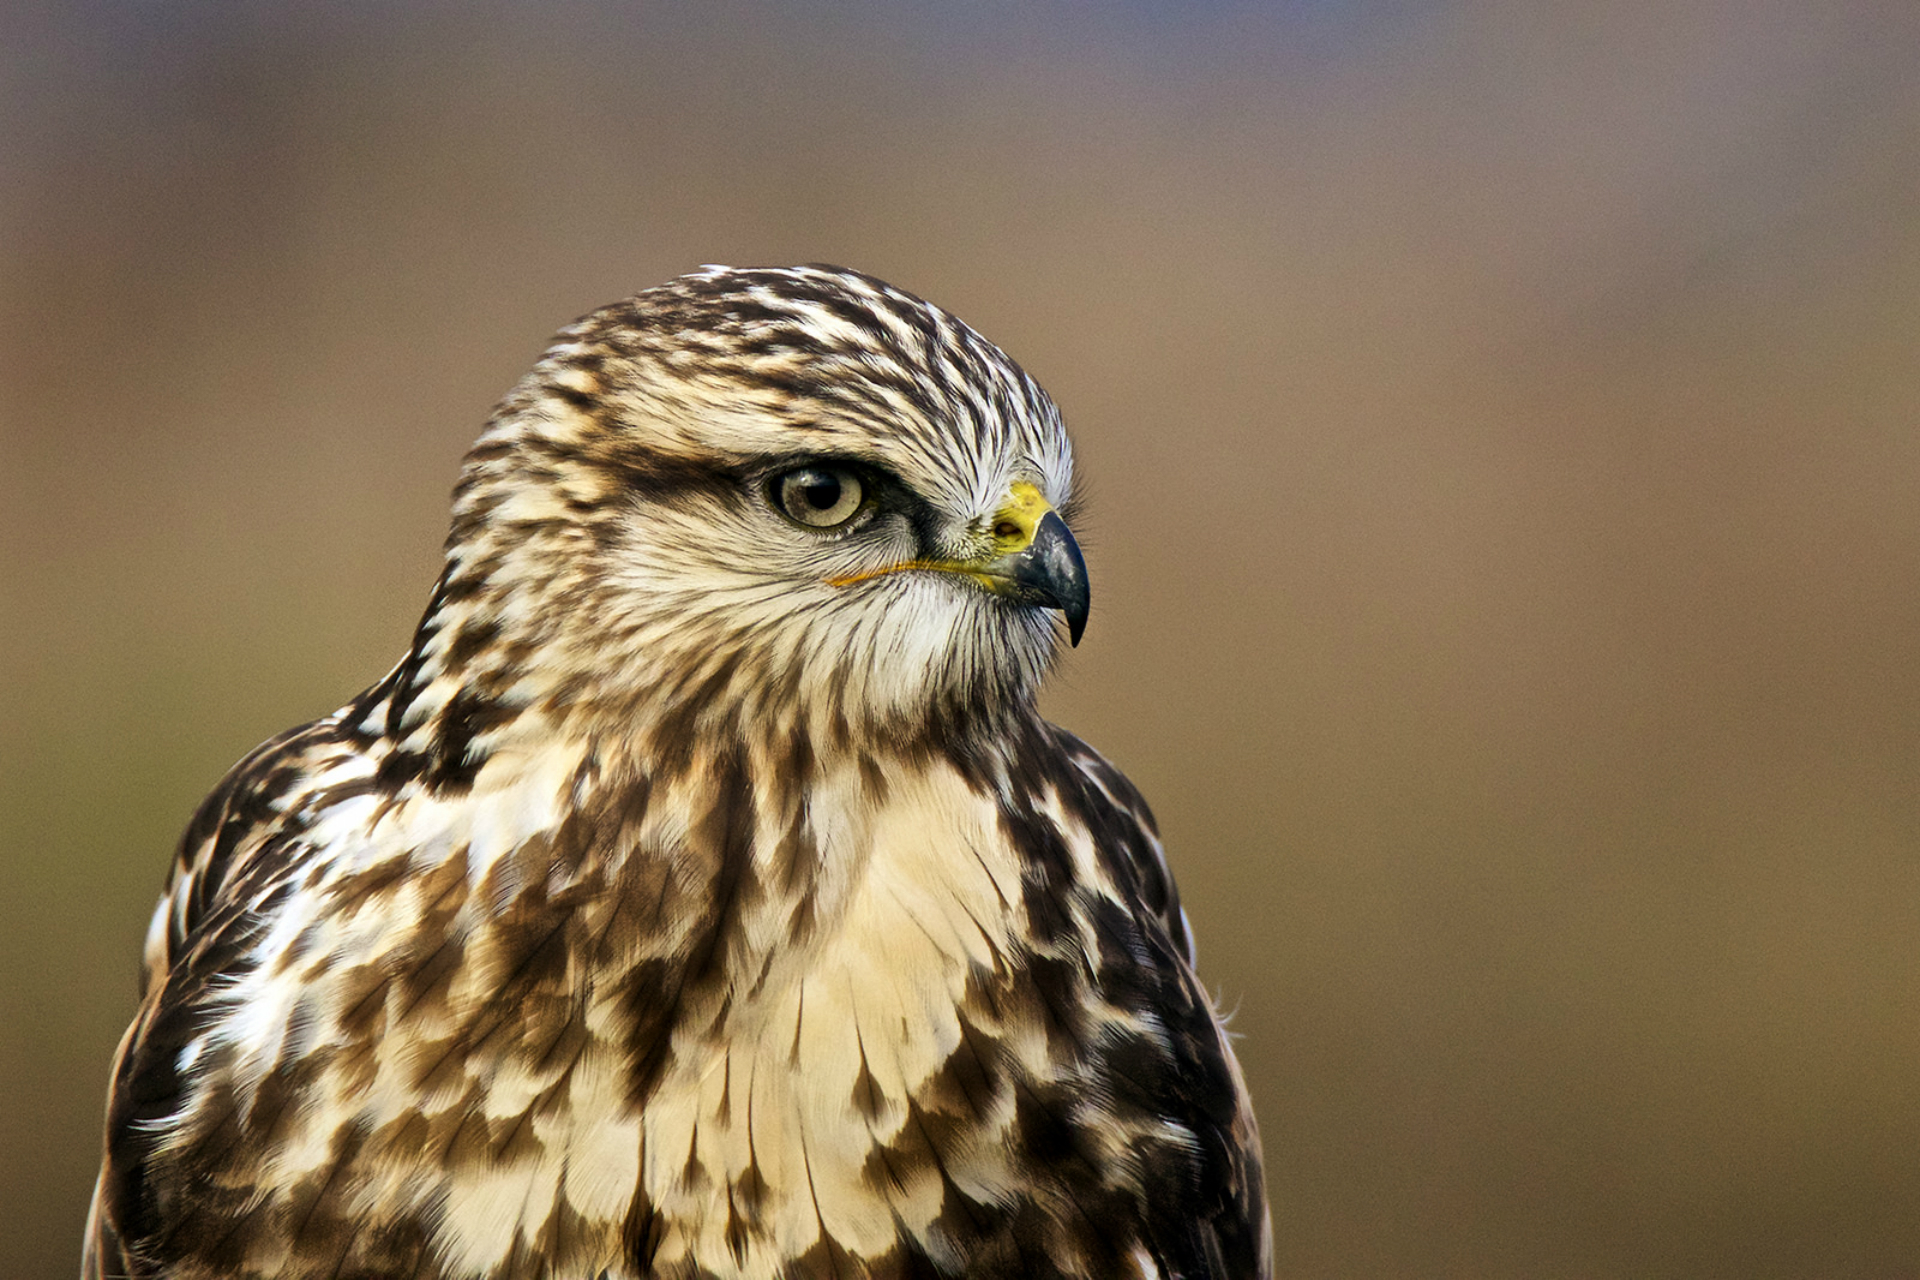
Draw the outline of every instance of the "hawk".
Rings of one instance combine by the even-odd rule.
[[[1089,580],[1071,530],[1071,451],[1057,407],[1009,357],[946,311],[862,274],[815,267],[700,270],[572,324],[500,405],[462,465],[442,572],[404,659],[337,712],[266,742],[232,770],[191,819],[145,942],[145,996],[115,1059],[85,1277],[375,1277],[426,1280],[877,1277],[1241,1280],[1268,1276],[1270,1248],[1255,1121],[1226,1033],[1195,973],[1191,940],[1147,805],[1115,767],[1034,709],[1041,677],[1088,618]]]

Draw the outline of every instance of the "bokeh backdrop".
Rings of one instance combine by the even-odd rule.
[[[0,1273],[59,1277],[75,1266],[110,1051],[133,1008],[138,940],[174,840],[200,795],[256,740],[339,705],[399,656],[433,578],[457,461],[496,398],[575,314],[702,263],[843,262],[951,307],[1023,361],[1064,406],[1092,492],[1093,623],[1048,695],[1050,713],[1110,753],[1156,803],[1199,935],[1204,975],[1231,1009],[1264,1124],[1280,1271],[1287,1277],[1795,1277],[1920,1275],[1920,7],[1909,0],[1677,0],[1569,5],[1469,0],[1083,4],[63,3],[9,5],[0,27]]]

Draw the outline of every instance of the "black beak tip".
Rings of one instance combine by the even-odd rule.
[[[1056,512],[1047,512],[1038,526],[1031,550],[1036,562],[1037,578],[1049,602],[1062,611],[1068,622],[1070,643],[1077,647],[1085,628],[1090,610],[1090,583],[1083,556],[1071,532]]]

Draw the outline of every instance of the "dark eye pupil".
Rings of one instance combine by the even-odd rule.
[[[789,517],[817,530],[838,528],[860,514],[863,494],[861,482],[851,471],[833,467],[804,467],[787,472],[779,479],[772,498]]]
[[[826,475],[821,475],[806,482],[801,489],[803,500],[814,509],[820,511],[830,510],[839,502],[841,493],[841,484],[836,478]]]

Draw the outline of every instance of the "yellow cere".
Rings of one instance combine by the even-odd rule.
[[[1024,550],[1031,543],[1039,523],[1052,508],[1035,485],[1021,480],[1010,487],[1008,501],[995,515],[991,530],[994,540],[995,558]]]

